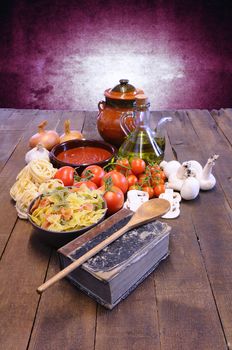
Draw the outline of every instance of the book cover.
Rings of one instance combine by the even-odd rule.
[[[157,267],[159,263],[169,255],[169,242],[170,226],[157,220],[129,231],[105,248],[67,276],[71,282],[101,304],[110,309],[111,309],[127,296]],[[80,237],[58,250],[60,256],[61,266],[63,268],[70,264],[81,256],[87,251],[126,224],[132,215],[132,212],[124,209],[121,213],[115,213],[113,220],[107,219],[105,224],[100,224],[101,230],[96,227],[89,231],[84,238]]]

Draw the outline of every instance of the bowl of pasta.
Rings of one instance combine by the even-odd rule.
[[[53,191],[46,194],[42,194],[37,197],[30,203],[28,211],[28,218],[34,229],[34,233],[40,236],[45,242],[54,247],[58,248],[66,244],[80,235],[92,228],[99,223],[104,220],[107,209],[106,203],[100,191],[98,190],[90,190],[83,184],[80,188],[72,187],[63,187],[57,188]]]

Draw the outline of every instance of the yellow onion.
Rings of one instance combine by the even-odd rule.
[[[75,130],[70,130],[70,120],[65,120],[64,125],[64,127],[65,133],[60,136],[60,142],[63,142],[75,139],[82,139],[84,138],[82,134],[79,131]]]
[[[31,137],[29,141],[29,146],[32,148],[36,147],[39,143],[40,144],[45,148],[50,151],[54,146],[60,143],[60,138],[58,134],[55,130],[45,130],[46,124],[47,126],[47,121],[43,121],[42,123],[38,125],[38,132]]]

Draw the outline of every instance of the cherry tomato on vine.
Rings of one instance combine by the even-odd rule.
[[[124,175],[119,172],[115,170],[113,170],[105,174],[101,181],[101,185],[105,185],[103,184],[106,183],[111,180],[113,185],[120,188],[124,194],[125,193],[126,193],[128,189],[128,183],[127,179]]]
[[[138,183],[138,178],[133,174],[129,175],[127,177],[128,184],[128,187],[130,187]]]
[[[139,181],[138,181],[141,186],[147,185],[151,186],[152,182],[152,180],[150,176],[148,174],[144,173],[142,174],[140,174],[139,177]]]
[[[137,184],[131,186],[127,189],[130,190],[141,190],[141,186],[140,186]]]
[[[161,178],[165,181],[166,180],[166,176],[163,170],[160,171]]]
[[[164,184],[164,180],[162,175],[161,172],[159,172],[155,174],[152,176],[152,182],[154,186],[161,184],[163,185]]]
[[[148,165],[146,169],[146,170],[152,174],[154,174],[161,171],[161,169],[159,165],[157,164],[153,164],[155,165]]]
[[[136,175],[138,175],[144,172],[146,168],[146,164],[144,160],[139,158],[134,158],[133,160],[132,158],[131,164],[131,168],[132,172]]]
[[[116,212],[122,208],[124,203],[124,195],[120,188],[119,188],[115,186],[111,186],[108,191],[107,189],[103,196],[106,201],[107,205],[107,212],[110,214],[112,214]]]
[[[87,167],[82,171],[81,178],[85,178],[93,182],[98,186],[100,186],[101,182],[102,179],[105,174],[105,171],[100,166],[96,165],[91,165]]]
[[[74,175],[75,171],[74,168],[73,168],[69,166],[64,166],[57,170],[57,171],[54,176],[54,179],[58,179],[62,181],[65,187],[66,186],[72,186],[74,182]]]
[[[164,184],[160,184],[154,187],[154,195],[157,197],[162,193],[166,192],[165,191],[165,186]]]
[[[149,197],[149,199],[153,197],[154,197],[154,189],[150,186],[143,186],[142,189],[142,191],[144,191],[148,193]]]
[[[124,174],[130,169],[130,165],[128,160],[125,158],[121,158],[123,159],[118,159],[116,162],[115,170],[119,172],[122,172]]]

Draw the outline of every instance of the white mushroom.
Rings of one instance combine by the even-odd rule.
[[[181,186],[180,194],[182,198],[186,200],[190,200],[194,199],[198,196],[200,189],[200,185],[198,180],[194,177],[190,176],[184,182],[182,188]]]
[[[187,165],[180,165],[176,172],[171,173],[168,178],[168,183],[167,181],[166,187],[172,189],[179,191],[180,191],[183,184],[188,175],[188,169]]]
[[[190,170],[193,175],[198,178],[198,176],[200,176],[202,172],[202,168],[201,164],[198,161],[192,160],[188,161],[186,161],[181,164],[183,165],[187,165],[189,170]]]
[[[162,161],[160,164],[160,165],[164,172],[166,177],[169,178],[170,175],[176,172],[181,165],[180,162],[179,162],[175,160],[171,160],[173,161],[165,162],[167,161]]]

